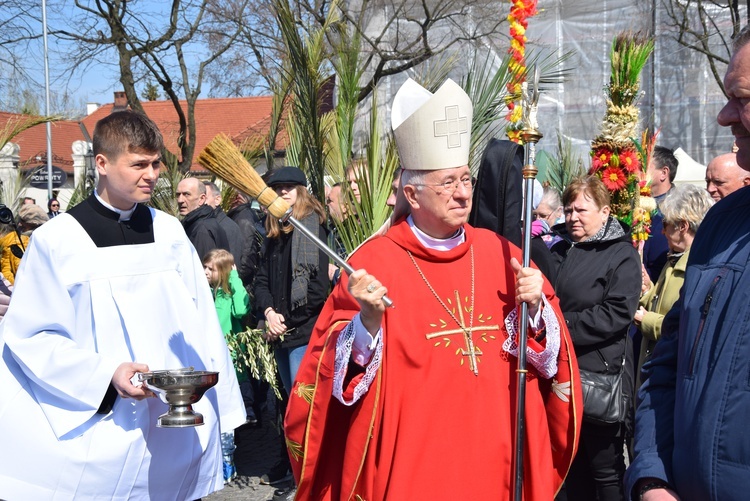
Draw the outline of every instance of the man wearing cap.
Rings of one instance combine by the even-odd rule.
[[[520,267],[521,250],[493,232],[473,228],[466,223],[472,203],[472,179],[468,164],[472,109],[468,96],[450,79],[434,95],[409,79],[394,97],[392,123],[403,170],[397,208],[405,202],[410,212],[409,217],[397,216],[387,233],[364,244],[349,260],[357,271],[339,282],[322,311],[294,385],[284,427],[300,499],[510,499],[512,495],[517,373],[516,340],[519,333],[520,300],[529,304],[528,377],[526,392],[523,489],[525,499],[553,499],[562,483],[575,451],[581,414],[580,386],[572,377],[577,371],[571,343],[551,287],[536,269]],[[381,299],[387,292],[395,307],[386,309]]]

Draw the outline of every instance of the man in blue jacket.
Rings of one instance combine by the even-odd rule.
[[[747,499],[750,492],[750,436],[746,424],[750,411],[750,266],[750,218],[736,216],[750,213],[750,189],[745,187],[724,198],[710,210],[699,230],[692,248],[680,299],[664,320],[661,339],[656,346],[651,362],[644,366],[646,381],[639,393],[640,405],[636,414],[635,458],[626,475],[626,491],[631,498],[645,501],[662,500],[732,500]],[[718,116],[719,125],[730,127],[736,139],[738,165],[750,171],[750,28],[745,27],[734,41],[734,52],[725,77],[725,87],[729,100]]]

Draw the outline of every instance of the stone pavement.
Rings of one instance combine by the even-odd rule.
[[[272,499],[274,491],[281,485],[273,486],[263,485],[259,483],[261,475],[265,474],[281,457],[281,439],[275,423],[275,399],[272,393],[268,397],[269,410],[264,412],[260,420],[260,426],[244,426],[235,430],[235,463],[238,474],[237,478],[227,485],[221,490],[203,498],[203,501],[267,501]]]

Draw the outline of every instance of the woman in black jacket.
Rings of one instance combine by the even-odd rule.
[[[268,242],[255,279],[254,290],[256,309],[264,316],[267,328],[266,340],[277,344],[275,351],[278,368],[285,390],[290,394],[296,373],[307,346],[314,325],[327,297],[329,288],[327,255],[321,251],[307,238],[288,223],[282,224],[274,217],[266,217],[266,226]],[[283,167],[270,174],[267,184],[292,207],[292,215],[322,240],[326,240],[326,232],[322,224],[325,220],[325,212],[322,206],[306,189],[307,181],[303,172],[295,167]]]
[[[641,287],[641,268],[639,256],[632,243],[629,229],[610,215],[610,195],[601,180],[593,175],[570,183],[563,195],[565,222],[553,228],[564,238],[550,249],[560,263],[555,284],[555,288],[574,346],[580,369],[600,373],[618,374],[622,368],[629,326],[637,308]],[[622,482],[625,469],[623,453],[624,436],[622,423],[597,424],[587,420],[585,404],[580,444],[565,484],[568,499],[577,500],[619,501],[623,499]]]

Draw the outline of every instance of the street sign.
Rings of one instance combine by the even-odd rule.
[[[30,186],[41,189],[48,189],[48,170],[47,166],[42,166],[32,171],[30,175]],[[67,179],[67,173],[57,166],[52,166],[52,188],[59,188],[63,186]]]

